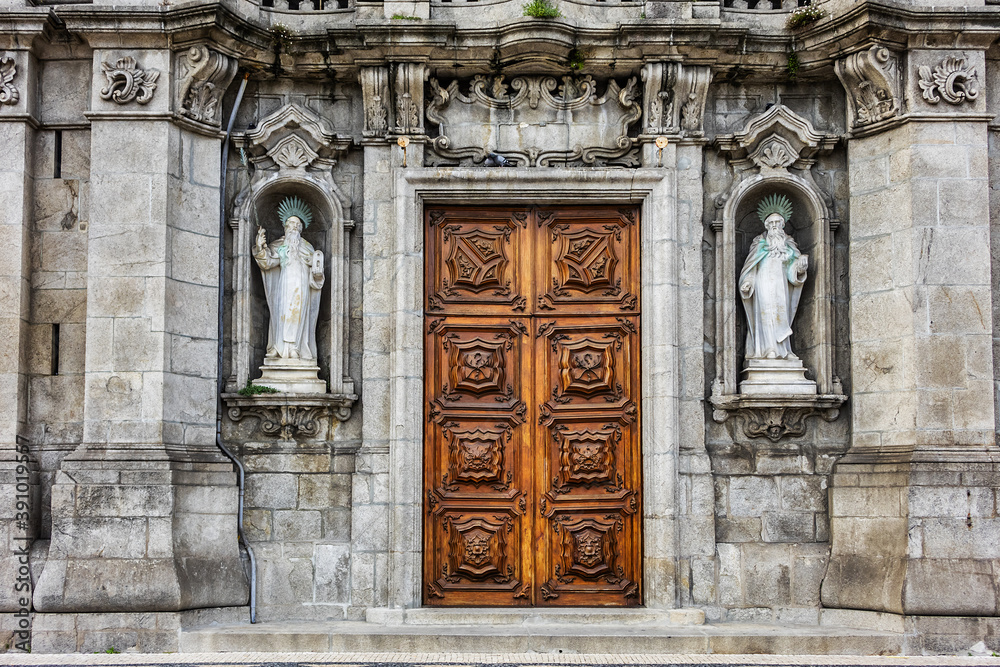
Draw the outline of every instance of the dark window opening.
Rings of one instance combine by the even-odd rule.
[[[54,130],[54,159],[53,178],[62,178],[61,173],[62,145],[62,130]]]

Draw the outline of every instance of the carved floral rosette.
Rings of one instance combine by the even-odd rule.
[[[436,79],[430,79],[431,98],[427,106],[427,121],[438,128],[438,136],[432,140],[426,159],[429,165],[465,165],[483,162],[489,152],[496,152],[518,166],[546,166],[566,164],[639,166],[637,141],[629,135],[630,127],[641,117],[641,109],[636,97],[637,79],[632,77],[623,88],[613,79],[608,81],[603,95],[598,95],[598,83],[590,76],[565,76],[560,80],[550,76],[523,76],[512,79],[508,84],[502,76],[488,77],[480,75],[472,80],[467,94],[463,94],[457,79],[444,86]]]

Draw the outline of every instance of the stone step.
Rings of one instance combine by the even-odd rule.
[[[706,618],[701,609],[683,609],[661,610],[609,608],[544,608],[436,608],[394,609],[376,608],[367,610],[366,621],[381,625],[446,625],[450,626],[517,625],[606,625],[610,626],[633,625],[673,626],[678,625],[702,625]]]
[[[181,631],[179,652],[255,652],[260,651],[305,652],[473,653],[688,654],[749,654],[770,653],[786,655],[899,655],[903,650],[903,635],[899,633],[830,626],[745,624],[665,625],[648,623],[597,625],[574,622],[566,624],[546,623],[459,625],[408,623],[386,625],[367,622],[287,622],[191,628]]]

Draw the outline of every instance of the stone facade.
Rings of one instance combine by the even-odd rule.
[[[0,516],[0,612],[31,615],[30,629],[3,621],[13,646],[29,640],[36,651],[175,650],[186,627],[247,623],[251,593],[255,620],[399,622],[422,604],[424,370],[424,215],[426,204],[520,206],[627,204],[641,208],[641,424],[643,605],[666,623],[694,610],[710,623],[876,627],[907,637],[901,651],[956,651],[982,640],[1000,650],[1000,297],[1000,27],[1000,8],[989,0],[811,0],[820,17],[792,26],[793,0],[556,1],[559,18],[531,18],[515,0],[214,0],[103,2],[0,0],[0,218],[9,248],[0,271]],[[258,226],[280,237],[277,205],[287,195],[303,198],[315,216],[303,235],[327,261],[315,343],[325,393],[252,393],[267,346],[267,301],[251,249]],[[786,196],[794,211],[788,228],[811,263],[791,335],[815,394],[741,393],[747,328],[736,281],[759,225],[757,203],[772,193]]]

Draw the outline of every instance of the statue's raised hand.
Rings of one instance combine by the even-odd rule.
[[[263,227],[258,227],[255,244],[255,251],[258,253],[262,253],[266,247],[266,235],[265,231]]]

